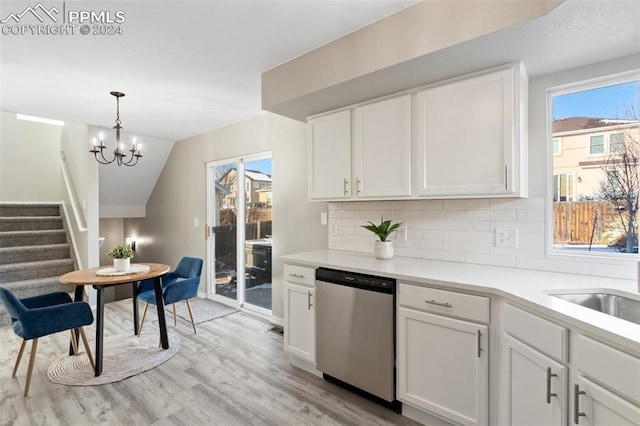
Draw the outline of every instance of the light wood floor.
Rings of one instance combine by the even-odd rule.
[[[270,323],[244,313],[235,314],[197,325],[198,332],[195,336],[188,322],[179,318],[175,328],[171,315],[167,316],[171,332],[180,336],[181,348],[177,355],[158,367],[118,383],[89,387],[64,386],[50,382],[45,375],[49,363],[68,349],[68,333],[60,333],[40,339],[29,397],[23,398],[28,353],[24,356],[16,379],[10,377],[20,343],[10,327],[0,328],[0,425],[84,425],[95,424],[118,425],[389,425],[416,425],[412,421],[314,376],[289,365],[288,356],[284,353],[282,336],[269,331]],[[105,319],[105,336],[133,332],[131,299],[107,304]],[[156,315],[150,313],[143,330],[144,334],[157,333]],[[92,326],[86,329],[92,345],[96,329]]]

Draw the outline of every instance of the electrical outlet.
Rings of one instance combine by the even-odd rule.
[[[330,232],[331,236],[337,236],[339,232],[339,228],[338,224],[332,224],[330,228]]]
[[[518,230],[515,228],[495,228],[495,246],[505,248],[518,248]]]
[[[395,240],[402,241],[406,241],[407,237],[408,229],[406,225],[400,225],[395,232]]]
[[[328,221],[328,216],[327,212],[321,212],[320,215],[320,224],[323,225],[327,225]]]

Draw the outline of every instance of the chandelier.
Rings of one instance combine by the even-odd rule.
[[[104,154],[104,150],[106,147],[103,142],[103,134],[100,132],[100,140],[98,146],[96,138],[93,138],[93,147],[89,152],[93,153],[97,162],[101,164],[110,164],[115,161],[118,166],[135,166],[140,158],[142,157],[140,147],[133,138],[131,149],[125,150],[123,145],[120,141],[120,132],[122,128],[121,124],[119,108],[119,102],[120,98],[126,96],[123,92],[113,91],[109,93],[115,97],[116,97],[117,109],[117,113],[114,128],[116,132],[116,142],[113,156],[109,161]],[[126,154],[128,150],[130,154]]]

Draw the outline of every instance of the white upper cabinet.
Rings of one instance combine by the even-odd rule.
[[[510,65],[411,90],[394,97],[351,106],[342,110],[308,118],[309,158],[309,200],[333,200],[492,197],[527,197],[527,75],[522,65]]]
[[[406,95],[373,103],[353,109],[353,175],[355,182],[355,198],[387,198],[411,196],[411,95]]]
[[[308,120],[308,127],[309,171],[308,182],[309,198],[318,200],[329,199],[346,199],[351,197],[351,110],[346,110],[325,115]]]
[[[384,199],[411,196],[411,94],[372,103],[350,109],[308,119],[309,157],[309,198],[313,200],[370,199]]]
[[[523,66],[510,67],[476,75],[441,85],[433,86],[416,94],[414,108],[414,195],[431,198],[499,196],[526,196],[526,126],[527,78]]]

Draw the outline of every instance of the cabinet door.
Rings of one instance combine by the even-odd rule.
[[[291,354],[315,364],[315,289],[311,287],[302,286],[285,282],[285,321],[284,338],[285,350]]]
[[[392,197],[411,196],[411,95],[394,98],[354,108],[353,159],[353,176],[355,180],[355,191],[358,198]]]
[[[347,110],[314,118],[308,120],[308,162],[309,166],[308,187],[308,194],[310,199],[342,199],[351,197],[351,112]]]
[[[538,426],[559,426],[565,424],[567,402],[566,393],[567,379],[567,367],[553,360],[527,345],[506,334],[503,337],[504,358],[502,374],[508,399],[505,407],[506,411],[503,423],[515,426],[523,425]]]
[[[488,378],[487,327],[472,323],[403,308],[398,309],[398,395],[399,399],[416,407],[421,408],[463,425],[486,425],[488,421]]]
[[[630,403],[584,377],[580,375],[576,375],[575,382],[572,386],[571,391],[573,395],[572,408],[570,415],[570,424],[589,426],[623,426],[640,425],[640,407]]]
[[[415,116],[415,189],[418,196],[477,196],[506,195],[514,193],[514,147],[518,133],[516,128],[514,68],[503,70],[424,90],[416,95]]]

